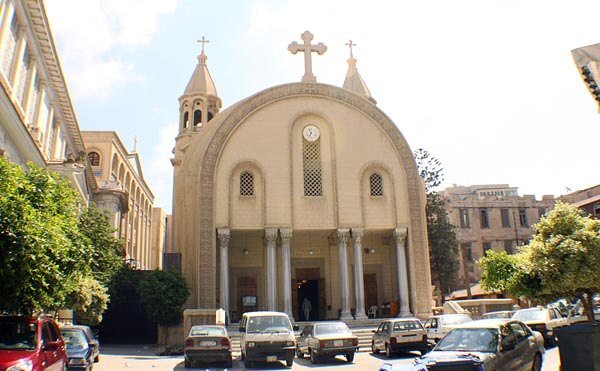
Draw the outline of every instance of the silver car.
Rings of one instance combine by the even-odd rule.
[[[424,365],[429,370],[459,369],[464,370],[499,370],[522,371],[527,370],[537,371],[541,370],[545,350],[543,337],[539,332],[533,331],[521,321],[506,319],[489,319],[470,322],[457,326],[438,342],[431,352],[415,360],[415,365]]]

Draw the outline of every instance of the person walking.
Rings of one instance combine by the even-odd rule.
[[[309,321],[310,315],[310,311],[312,310],[312,306],[310,300],[307,300],[309,299],[305,297],[303,302],[302,305],[302,310],[304,313],[305,321]]]

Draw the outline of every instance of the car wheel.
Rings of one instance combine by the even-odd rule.
[[[374,341],[373,340],[371,347],[372,353],[375,354],[379,354],[380,351],[379,350],[375,345]]]
[[[356,354],[352,353],[348,353],[347,355],[346,353],[346,358],[348,363],[352,363],[354,359],[354,355]]]
[[[304,358],[304,354],[301,352],[300,348],[297,348],[296,350],[296,354],[297,358],[301,359]]]
[[[288,358],[290,359],[286,359],[286,365],[289,369],[290,368],[293,366],[293,358]]]
[[[190,360],[188,359],[184,359],[184,367],[187,368],[191,368],[192,366],[192,364]]]
[[[387,358],[391,358],[392,356],[392,352],[390,347],[389,344],[386,344],[385,347],[385,353]]]
[[[537,353],[534,357],[532,367],[532,371],[541,371],[542,367],[542,359],[539,353]]]
[[[309,349],[310,359],[311,363],[313,364],[317,364],[318,362],[318,357],[316,353],[311,349]]]

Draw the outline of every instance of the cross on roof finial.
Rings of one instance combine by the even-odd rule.
[[[201,40],[197,40],[198,43],[201,43],[201,54],[204,54],[204,49],[205,43],[209,43],[209,40],[207,40],[206,41],[205,36],[204,37],[203,35]]]
[[[353,58],[353,54],[352,49],[353,46],[355,46],[357,45],[353,43],[351,39],[350,39],[348,43],[347,43],[344,45],[349,46],[350,52],[350,58]]]
[[[304,42],[303,44],[299,44],[295,41],[288,45],[288,49],[292,54],[296,54],[299,51],[304,52],[305,66],[305,73],[301,81],[304,82],[316,82],[316,77],[312,73],[312,63],[311,56],[312,52],[316,52],[321,56],[328,48],[321,42],[316,45],[311,45],[310,43],[313,38],[313,34],[308,31],[306,31],[300,36]]]

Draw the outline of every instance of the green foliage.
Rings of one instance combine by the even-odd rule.
[[[189,295],[189,291],[182,275],[176,272],[156,270],[148,274],[141,282],[139,289],[141,299],[149,319],[160,325],[175,325],[181,322],[183,306]]]
[[[102,315],[107,309],[109,300],[108,289],[97,280],[89,276],[84,277],[80,277],[70,289],[66,306],[74,310],[78,319],[83,320],[88,324],[93,326],[99,324],[102,319]]]
[[[582,298],[590,319],[592,294],[600,290],[600,221],[581,214],[580,210],[575,206],[559,202],[552,211],[535,226],[536,233],[528,245],[524,246],[519,253],[509,259],[490,252],[481,262],[483,273],[484,287],[503,289],[514,295],[547,301],[565,297],[577,297]]]
[[[108,285],[112,278],[124,265],[123,254],[124,256],[123,242],[114,237],[114,231],[107,216],[95,206],[90,206],[82,212],[79,218],[79,228],[82,234],[87,240],[90,246],[90,267],[96,279],[104,285]]]
[[[442,295],[442,300],[445,293],[455,285],[458,277],[458,270],[459,266],[458,257],[458,243],[454,229],[448,218],[443,197],[437,192],[433,190],[440,185],[443,180],[443,169],[441,166],[441,162],[422,149],[417,149],[414,153],[415,158],[420,175],[424,181],[427,198],[426,213],[432,281],[439,289]]]
[[[28,314],[46,309],[57,309],[66,301],[67,289],[72,283],[73,278],[81,272],[86,273],[89,261],[86,255],[87,246],[79,236],[77,221],[78,197],[68,181],[57,174],[30,163],[28,172],[19,166],[0,158],[0,267],[0,308],[7,311]]]

